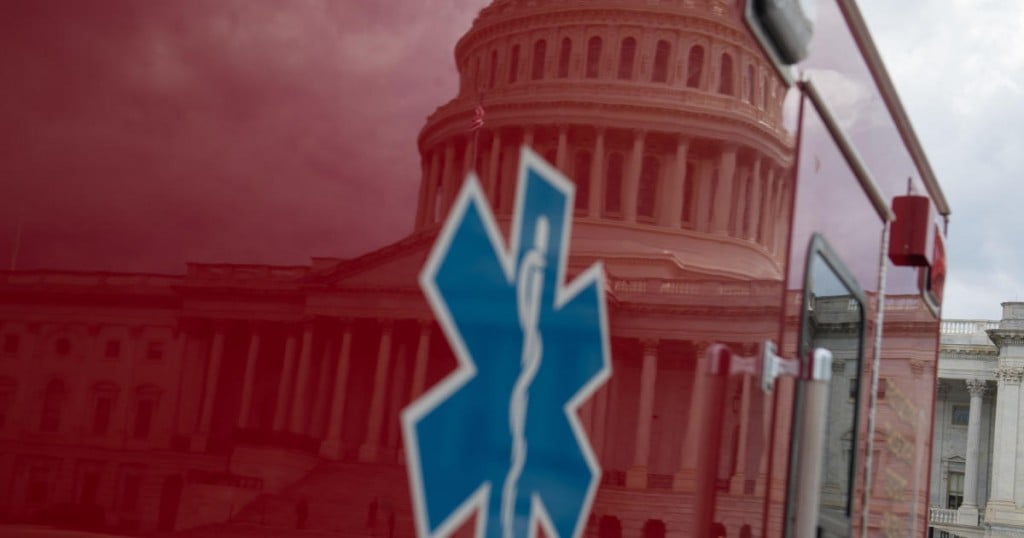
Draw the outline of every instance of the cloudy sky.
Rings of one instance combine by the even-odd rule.
[[[409,231],[420,171],[415,149],[418,131],[429,113],[456,93],[452,48],[485,0],[384,0],[377,2],[322,0],[185,0],[160,3],[112,0],[99,4],[43,0],[10,5],[0,28],[0,246],[0,262],[7,267],[19,226],[22,238],[17,267],[181,273],[186,261],[303,264],[312,256],[352,256],[401,237]],[[1024,98],[1024,4],[1008,0],[865,0],[861,6],[952,206],[946,316],[998,318],[1000,301],[1024,298],[1023,198],[1017,181],[1024,166]]]
[[[1001,301],[1024,300],[1024,158],[1024,76],[1024,3],[1008,0],[914,0],[895,2],[888,0],[863,0],[860,6],[953,210],[948,241],[950,264],[944,317],[999,319]]]

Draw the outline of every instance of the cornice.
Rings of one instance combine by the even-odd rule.
[[[578,124],[608,129],[629,128],[618,124],[608,114],[634,114],[631,124],[646,120],[667,126],[664,130],[652,128],[652,132],[712,140],[730,138],[745,146],[763,152],[784,167],[792,163],[795,139],[774,129],[755,118],[714,106],[691,105],[687,107],[588,100],[559,100],[557,101],[507,102],[488,105],[488,119],[484,129],[519,128],[538,125],[549,126],[559,121],[573,123],[572,114],[579,114]],[[450,114],[443,108],[429,118],[419,137],[419,146],[422,151],[442,143],[450,137],[464,135],[472,114],[470,107]],[[620,92],[615,97],[627,95],[631,92]]]
[[[1024,330],[1020,329],[990,329],[985,331],[991,340],[998,346],[1011,345],[1024,345]]]

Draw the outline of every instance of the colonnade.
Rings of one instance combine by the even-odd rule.
[[[316,329],[312,321],[286,331],[280,375],[277,383],[271,430],[275,433],[284,433],[321,439],[320,454],[328,459],[341,459],[344,452],[342,437],[348,390],[352,390],[353,341],[355,334],[355,320],[341,320],[338,331],[326,335]],[[395,350],[396,325],[410,320],[385,320],[378,320],[379,326],[365,436],[358,450],[358,458],[363,461],[377,460],[384,438],[395,439],[398,433],[387,429],[397,429],[397,409],[421,394],[425,387],[433,324],[425,320],[416,321],[415,348],[412,352],[412,376],[407,385],[397,362],[402,359]],[[203,450],[211,432],[214,409],[218,402],[217,389],[224,362],[226,330],[224,325],[216,324],[208,343],[205,379],[193,449]],[[252,422],[257,370],[268,367],[260,363],[270,357],[260,352],[265,340],[265,325],[253,324],[248,327],[244,369],[241,379],[241,393],[235,427],[247,429]],[[323,350],[319,362],[313,358],[316,349]],[[408,394],[401,394],[408,386]]]
[[[384,439],[397,440],[398,419],[399,409],[423,393],[426,386],[429,360],[442,351],[432,346],[433,323],[423,320],[412,323],[386,319],[377,321],[379,330],[375,353],[359,355],[358,360],[373,360],[372,387],[367,394],[368,401],[365,433],[358,447],[346,446],[343,436],[346,408],[353,401],[347,393],[356,388],[352,376],[354,360],[353,345],[356,329],[354,320],[342,320],[325,333],[309,322],[287,331],[273,412],[272,431],[318,439],[320,456],[331,459],[355,456],[361,461],[380,461]],[[626,474],[626,487],[647,488],[651,460],[652,422],[656,414],[656,388],[659,371],[659,340],[645,339],[641,340],[640,381],[635,420],[629,422],[633,432],[618,431],[624,424],[611,421],[610,385],[600,389],[582,409],[582,421],[597,455],[604,454],[610,441],[632,439],[632,456]],[[206,339],[207,359],[194,449],[202,451],[209,436],[218,399],[216,394],[225,359],[226,327],[215,325],[211,336]],[[689,395],[688,416],[682,441],[679,445],[679,467],[672,488],[681,490],[693,487],[701,434],[699,426],[704,412],[705,383],[694,382]],[[260,351],[267,338],[265,325],[252,324],[247,329],[240,397],[235,426],[244,430],[252,424],[257,370],[271,367],[261,364],[270,357]],[[744,381],[741,394],[741,408],[736,418],[742,440],[748,436],[751,386]],[[414,329],[416,335],[406,334],[404,341],[413,344],[401,353],[396,350],[396,327],[399,323],[404,330]],[[742,482],[743,454],[734,455],[739,469],[737,477]],[[698,359],[706,350],[708,344],[697,344]],[[729,446],[730,453],[743,450],[745,443],[741,442],[736,447]],[[323,353],[320,361],[314,360],[314,350]]]
[[[755,241],[775,253],[783,239],[789,187],[785,168],[757,151],[737,144],[638,129],[622,129],[562,124],[549,126],[499,127],[480,133],[453,136],[438,145],[424,149],[423,171],[416,222],[417,229],[427,227],[441,220],[451,206],[465,176],[477,170],[486,193],[499,214],[508,213],[512,207],[520,143],[533,148],[577,183],[576,216],[695,230]]]

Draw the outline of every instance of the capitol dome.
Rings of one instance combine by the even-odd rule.
[[[783,223],[791,180],[784,172],[792,166],[793,138],[782,126],[783,83],[751,39],[733,2],[721,0],[661,0],[642,3],[628,0],[499,0],[482,10],[469,31],[459,40],[454,54],[461,80],[458,95],[431,115],[418,137],[424,173],[416,225],[422,229],[439,223],[453,199],[464,176],[475,170],[499,216],[510,212],[520,145],[528,145],[575,181],[577,226],[585,237],[587,227],[600,226],[603,239],[622,237],[612,248],[592,247],[604,251],[628,249],[628,237],[646,231],[664,237],[665,251],[677,251],[680,237],[731,243],[750,260],[734,260],[755,278],[775,276],[782,241],[777,223]],[[472,129],[478,107],[484,111],[482,128]],[[704,269],[720,274],[729,268],[717,267]]]

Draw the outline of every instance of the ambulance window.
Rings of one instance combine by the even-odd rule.
[[[861,380],[865,299],[863,293],[849,272],[821,236],[812,238],[806,271],[801,329],[801,357],[808,357],[815,348],[824,348],[831,351],[833,359],[826,411],[823,465],[820,483],[818,537],[850,537],[856,449],[856,437]],[[802,400],[802,393],[797,396],[795,417],[801,417],[802,406],[811,404]],[[793,458],[799,458],[799,447],[794,443]],[[791,461],[791,470],[796,468]]]

